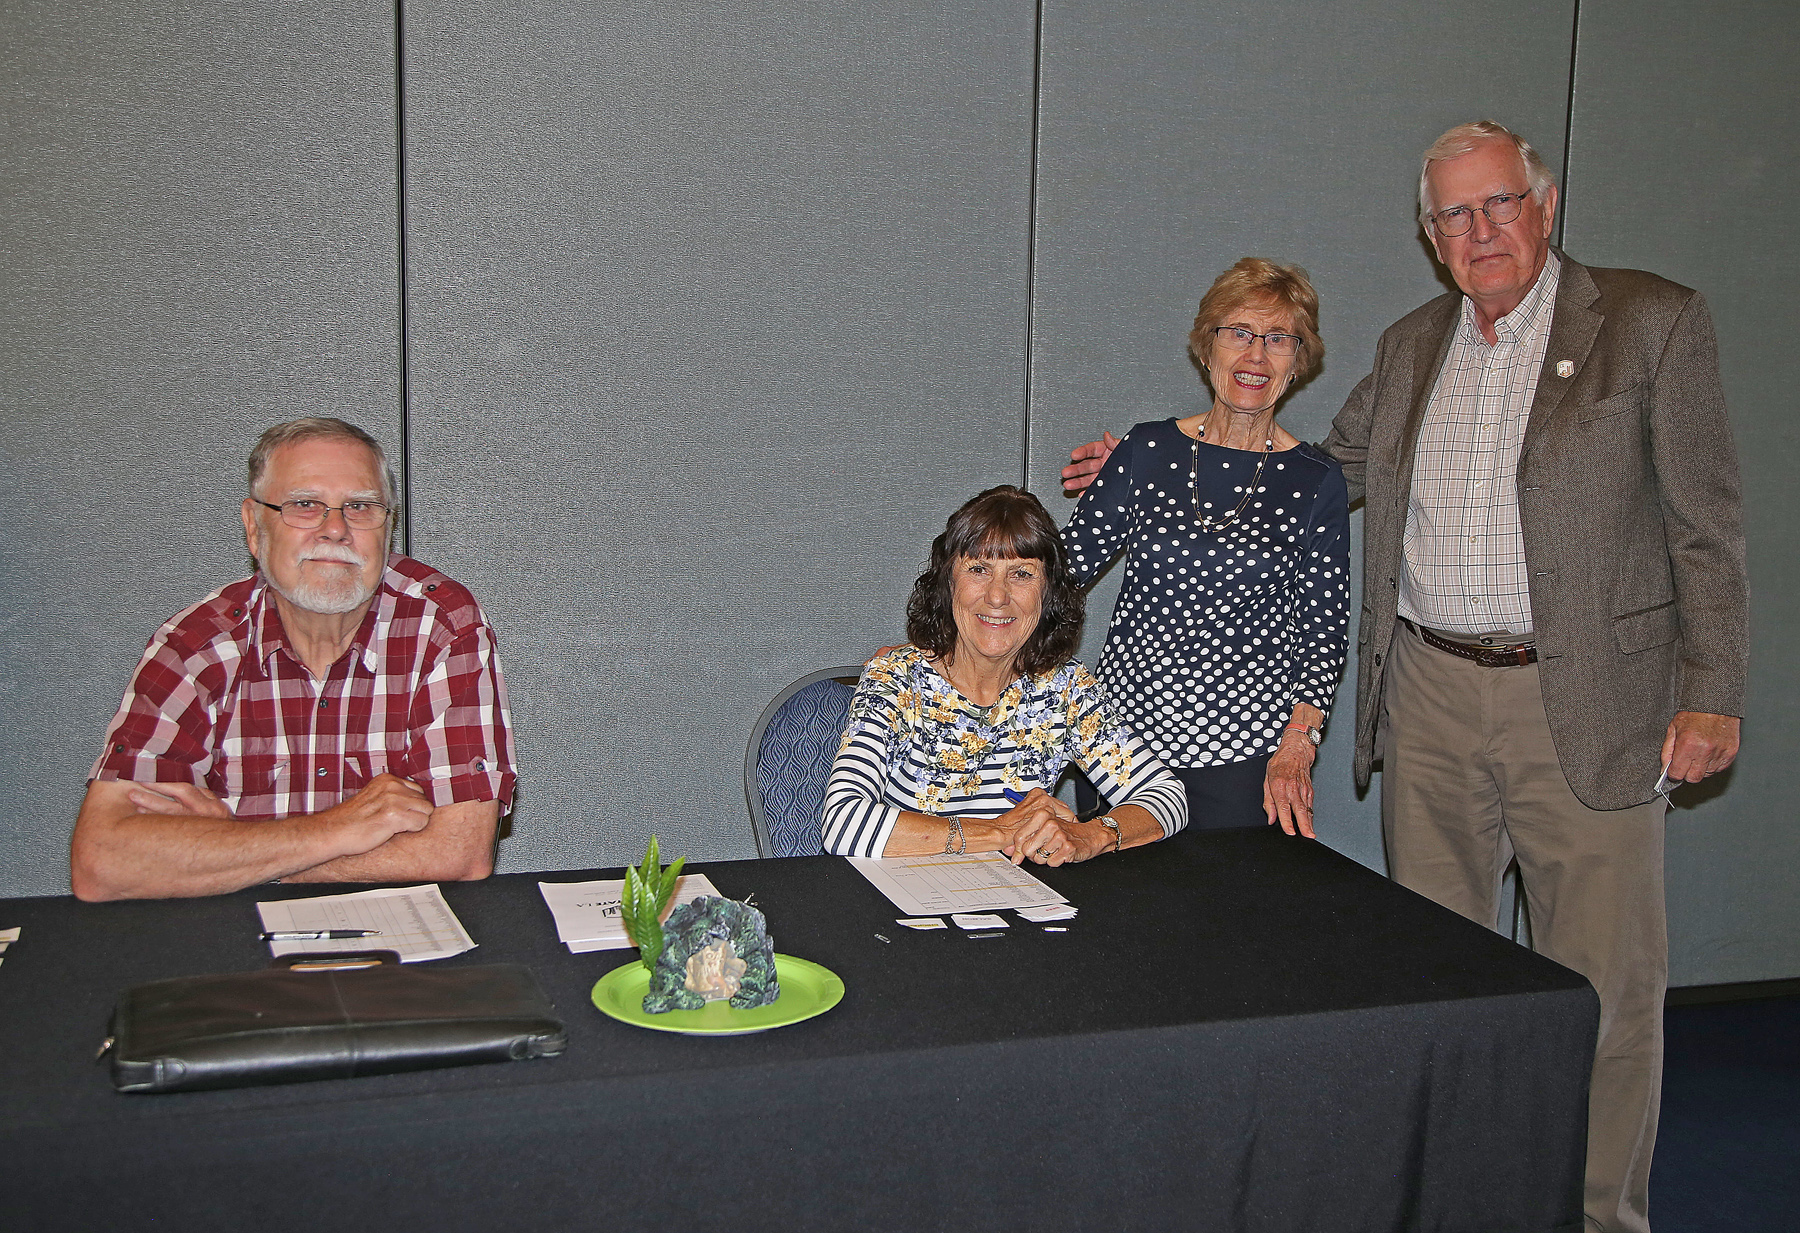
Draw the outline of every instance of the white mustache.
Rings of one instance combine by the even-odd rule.
[[[347,546],[335,545],[317,545],[303,551],[299,558],[300,563],[316,560],[350,564],[359,567],[366,567],[367,561]]]

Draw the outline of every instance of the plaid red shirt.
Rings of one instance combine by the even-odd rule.
[[[507,698],[491,630],[474,598],[460,584],[408,557],[392,554],[368,613],[349,648],[316,683],[288,645],[274,599],[259,575],[233,583],[170,619],[149,642],[89,778],[204,785],[241,819],[315,814],[351,796],[383,771],[415,781],[438,808],[455,802],[497,800],[508,810],[516,777]]]

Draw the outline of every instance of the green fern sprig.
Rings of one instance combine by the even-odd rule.
[[[672,898],[686,857],[679,858],[664,870],[661,864],[657,837],[652,833],[641,867],[627,867],[621,903],[621,917],[628,938],[640,951],[640,961],[653,973],[663,948],[662,914]]]

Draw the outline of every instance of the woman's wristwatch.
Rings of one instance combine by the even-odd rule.
[[[1122,851],[1122,833],[1117,822],[1109,814],[1093,819],[1112,831],[1115,853]]]
[[[1316,748],[1322,743],[1322,731],[1317,726],[1290,723],[1285,726],[1284,732],[1293,731],[1304,733],[1312,746]]]

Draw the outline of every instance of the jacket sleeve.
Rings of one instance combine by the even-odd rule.
[[[1695,292],[1678,315],[1656,369],[1649,419],[1650,448],[1656,475],[1681,631],[1681,657],[1675,693],[1677,709],[1741,716],[1744,712],[1748,651],[1747,579],[1737,458],[1719,376],[1714,328],[1702,295]]]
[[[1333,421],[1330,432],[1320,448],[1340,463],[1347,492],[1347,503],[1353,503],[1363,498],[1366,490],[1366,463],[1373,420],[1380,359],[1378,347],[1376,368],[1358,383]]]

